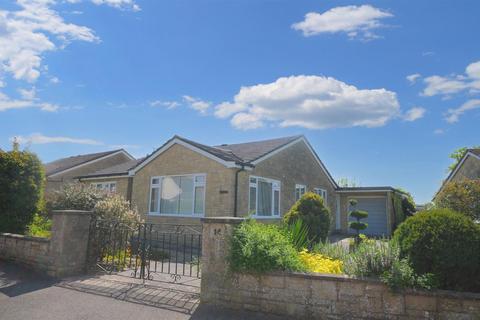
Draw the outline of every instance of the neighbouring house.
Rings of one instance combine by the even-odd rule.
[[[76,176],[81,181],[95,185],[116,183],[116,192],[123,195],[132,202],[148,222],[161,223],[200,224],[200,217],[233,216],[250,216],[266,221],[278,221],[305,192],[310,191],[316,192],[324,198],[332,213],[333,219],[332,229],[342,232],[349,232],[348,223],[349,199],[354,198],[358,200],[357,208],[369,211],[367,235],[390,235],[395,225],[395,210],[393,204],[393,196],[398,191],[391,187],[366,187],[344,188],[338,186],[308,141],[304,136],[295,136],[261,141],[213,146],[209,146],[177,136],[175,136],[145,158],[131,161],[93,172]]]
[[[475,180],[476,179],[480,179],[480,149],[468,149],[465,153],[463,157],[459,160],[455,167],[452,169],[447,177],[443,182],[440,188],[435,195],[433,200],[435,200],[436,196],[442,191],[447,182],[455,181],[459,181],[467,179]]]
[[[56,190],[59,190],[64,185],[73,181],[76,181],[75,177],[87,174],[131,161],[134,159],[129,153],[122,149],[103,152],[80,155],[59,159],[44,165],[46,177],[46,188],[45,192],[47,195]],[[117,187],[114,185],[105,185],[101,188],[114,190]]]

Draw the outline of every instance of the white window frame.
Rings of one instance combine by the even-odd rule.
[[[117,185],[116,181],[107,181],[103,182],[95,182],[90,184],[97,190],[100,190],[108,192],[115,193],[117,192]],[[113,184],[114,188],[114,191],[111,191],[110,189]],[[98,189],[97,186],[100,185],[102,186],[101,189]]]
[[[307,192],[307,188],[306,185],[302,184],[295,184],[295,201],[297,201]],[[303,193],[297,198],[297,190],[299,189],[303,189]]]
[[[325,204],[327,204],[328,198],[327,190],[323,188],[317,187],[315,189],[314,187],[314,192],[319,195],[324,199]]]
[[[250,188],[253,187],[256,189],[256,194],[255,213],[251,216],[256,219],[279,219],[281,215],[281,182],[278,180],[257,176],[249,176],[248,195],[249,195],[248,208],[250,210]],[[271,215],[269,216],[261,215],[257,215],[258,209],[258,178],[264,181],[272,184],[272,194]],[[278,212],[279,213],[275,214],[275,196],[274,198],[275,191],[278,191]],[[251,179],[256,179],[256,182],[254,183],[251,182]]]
[[[206,191],[207,177],[206,173],[197,173],[195,174],[179,174],[175,175],[153,176],[150,179],[150,183],[148,201],[148,215],[156,216],[177,217],[196,217],[200,218],[205,216],[206,195]],[[162,213],[160,211],[160,203],[162,192],[162,185],[163,179],[169,177],[193,177],[193,186],[192,209],[192,214],[184,214]],[[203,204],[202,213],[194,213],[195,209],[195,191],[198,186],[204,186]],[[151,204],[152,188],[154,187],[159,189],[157,203],[158,211],[154,212],[151,211]],[[204,177],[203,183],[196,183],[196,177]],[[154,185],[153,184],[153,179],[159,179],[159,183]]]

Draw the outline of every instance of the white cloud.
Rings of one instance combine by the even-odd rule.
[[[215,107],[215,115],[220,118],[226,118],[232,116],[231,123],[234,127],[241,129],[252,129],[261,127],[268,123],[275,124],[283,127],[296,126],[313,129],[321,129],[341,127],[376,127],[385,125],[389,120],[400,115],[400,107],[395,93],[384,89],[366,89],[362,90],[330,77],[300,75],[280,78],[274,82],[246,87],[242,87],[231,102],[223,102]]]
[[[23,98],[23,99],[30,100],[34,100],[36,97],[36,89],[37,88],[33,87],[30,89],[18,89],[18,90],[20,94]]]
[[[381,19],[393,17],[391,13],[374,7],[370,5],[363,5],[359,6],[351,5],[349,6],[336,7],[322,13],[312,12],[307,13],[303,21],[293,24],[292,28],[296,30],[302,31],[304,36],[311,36],[323,33],[346,33],[350,39],[358,38],[367,40],[379,37],[372,31],[385,26],[381,23]]]
[[[92,139],[83,139],[75,138],[60,136],[46,136],[39,133],[35,133],[28,136],[22,136],[12,137],[11,139],[12,141],[15,137],[19,143],[24,144],[39,144],[62,143],[79,144],[90,145],[103,145],[103,143]]]
[[[55,104],[47,103],[43,103],[39,104],[40,108],[42,111],[53,112],[57,111],[59,108],[59,106]]]
[[[435,129],[433,133],[437,135],[439,135],[444,134],[444,130],[442,129]]]
[[[465,70],[465,74],[461,75],[455,74],[448,76],[433,75],[424,79],[426,86],[422,94],[426,96],[430,96],[441,95],[445,96],[461,92],[467,90],[472,93],[477,93],[480,89],[480,61],[478,61],[468,65]]]
[[[201,113],[201,114],[205,114],[212,104],[211,102],[205,101],[198,98],[192,97],[193,96],[183,95],[183,100],[193,109]]]
[[[102,5],[104,4],[118,9],[127,10],[139,11],[142,9],[132,0],[92,0],[93,3],[97,5]]]
[[[0,10],[0,71],[11,73],[15,79],[25,80],[30,82],[34,82],[39,77],[42,58],[42,55],[46,52],[62,48],[70,42],[75,40],[91,42],[98,40],[93,31],[87,27],[77,25],[65,22],[63,18],[55,11],[50,7],[56,2],[52,0],[17,0],[20,10],[12,11]]]
[[[58,77],[52,77],[51,79],[50,77],[50,82],[54,84],[58,84],[60,81]]]
[[[457,108],[449,109],[446,115],[446,121],[450,123],[454,123],[459,121],[459,117],[464,113],[470,110],[476,109],[480,108],[480,99],[473,99],[466,102],[461,106]]]
[[[414,84],[421,76],[421,74],[417,73],[413,74],[411,74],[406,77],[406,79],[411,83],[409,84]]]
[[[165,107],[168,109],[173,109],[178,107],[179,105],[180,107],[180,103],[176,101],[168,101],[156,100],[151,102],[150,101],[150,106],[155,107],[159,106],[161,107]]]
[[[404,114],[403,119],[406,121],[412,122],[417,120],[423,117],[426,112],[426,109],[421,107],[414,107],[410,109]]]

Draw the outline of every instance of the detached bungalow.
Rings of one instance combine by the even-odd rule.
[[[305,192],[312,191],[322,196],[330,209],[334,219],[332,228],[340,232],[349,232],[348,225],[349,198],[358,199],[358,208],[369,211],[367,235],[389,235],[392,231],[395,219],[392,196],[397,191],[391,187],[344,188],[338,186],[310,144],[304,136],[294,136],[262,141],[214,146],[208,146],[178,136],[174,136],[154,152],[142,159],[127,162],[77,177],[80,181],[96,185],[116,184],[116,191],[131,201],[149,222],[160,223],[199,224],[202,216],[245,216],[251,214],[254,218],[274,221],[280,219]]]
[[[75,181],[74,177],[91,173],[103,169],[107,168],[130,161],[134,159],[129,153],[122,149],[118,149],[118,150],[96,153],[80,155],[59,159],[44,165],[46,176],[46,195],[61,188],[65,184]],[[114,191],[116,186],[114,185],[104,185],[102,188]]]

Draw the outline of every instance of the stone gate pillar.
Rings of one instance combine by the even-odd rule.
[[[50,245],[51,266],[48,271],[49,275],[57,277],[61,277],[83,273],[86,268],[87,253],[89,237],[91,215],[92,211],[68,210],[56,210],[52,212],[52,235]]]
[[[233,232],[234,227],[243,221],[245,218],[227,217],[201,218],[203,228],[202,237],[201,280],[201,301],[207,303],[215,302],[214,289],[211,295],[209,288],[215,288],[228,277],[227,273],[229,272],[228,257],[230,250],[230,238]]]

